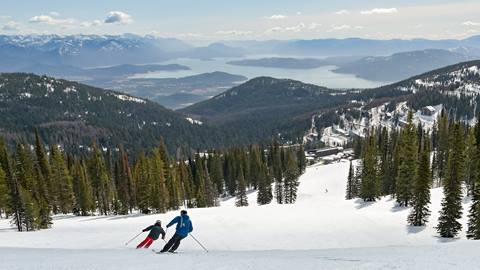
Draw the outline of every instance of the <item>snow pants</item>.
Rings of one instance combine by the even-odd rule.
[[[177,250],[180,244],[181,240],[185,238],[187,236],[181,236],[178,234],[176,232],[164,247],[161,251],[161,252],[165,252],[169,251],[173,252],[173,251]]]
[[[137,249],[140,248],[144,247],[145,248],[149,248],[150,246],[154,241],[152,238],[147,236],[137,247]]]

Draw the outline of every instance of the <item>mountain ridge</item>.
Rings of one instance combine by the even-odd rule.
[[[0,73],[0,106],[4,120],[0,124],[0,133],[10,141],[20,139],[33,142],[33,130],[38,128],[46,143],[57,142],[74,151],[78,151],[80,146],[89,146],[93,140],[107,147],[113,148],[123,145],[128,149],[135,151],[147,149],[157,144],[160,138],[164,139],[170,151],[174,151],[178,148],[205,148],[222,145],[225,136],[219,136],[216,131],[209,127],[192,123],[179,114],[151,101],[115,91],[101,89],[78,83],[25,73]]]
[[[285,142],[295,142],[301,140],[311,124],[313,116],[321,115],[320,121],[316,121],[318,127],[330,125],[338,120],[337,110],[362,104],[368,107],[375,107],[379,104],[407,101],[412,108],[418,109],[424,106],[443,104],[460,118],[470,119],[480,112],[474,104],[480,102],[480,59],[445,67],[424,73],[401,81],[376,88],[364,89],[335,90],[294,80],[265,77],[255,78],[204,101],[176,111],[169,110],[151,101],[115,91],[105,90],[78,83],[31,74],[17,73],[0,74],[0,109],[4,117],[0,125],[0,132],[10,140],[24,139],[31,142],[34,130],[37,126],[46,142],[55,141],[67,145],[89,145],[93,139],[110,147],[116,147],[121,144],[136,151],[148,149],[163,136],[171,152],[181,148],[198,149],[216,148],[234,144],[262,143],[276,137]],[[192,121],[186,118],[198,119],[203,123]]]

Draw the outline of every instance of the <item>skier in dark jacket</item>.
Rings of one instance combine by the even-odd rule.
[[[165,232],[161,225],[161,221],[157,220],[154,225],[152,225],[142,230],[143,232],[150,231],[148,235],[145,239],[145,240],[140,243],[137,247],[137,249],[142,247],[147,248],[156,240],[158,239],[160,234],[162,235],[162,239],[165,239]]]
[[[176,224],[176,231],[172,238],[171,238],[161,251],[162,252],[168,252],[166,251],[172,252],[172,253],[176,251],[180,244],[181,240],[188,236],[189,233],[193,231],[193,226],[191,221],[188,215],[186,210],[182,210],[181,215],[174,218],[167,226],[167,229],[175,224]]]

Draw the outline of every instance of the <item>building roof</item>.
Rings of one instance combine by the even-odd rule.
[[[435,111],[435,108],[432,106],[427,106],[423,108],[433,112]]]

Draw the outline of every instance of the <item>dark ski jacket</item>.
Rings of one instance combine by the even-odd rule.
[[[161,225],[155,224],[144,229],[143,232],[150,231],[148,237],[153,238],[151,239],[156,240],[158,239],[160,234],[162,234],[162,238],[166,237],[165,236],[165,232]]]
[[[182,237],[186,237],[189,233],[193,231],[193,226],[191,221],[188,215],[184,214],[176,217],[167,225],[167,228],[177,223],[176,228],[176,233]]]

